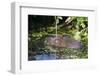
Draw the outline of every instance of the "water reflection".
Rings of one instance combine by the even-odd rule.
[[[30,51],[29,51],[31,55],[29,55],[28,60],[48,60],[63,59],[73,59],[78,57],[76,56],[80,54],[80,50],[82,47],[82,43],[80,41],[76,40],[71,37],[67,35],[56,35],[58,36],[52,35],[51,35],[47,36],[47,37],[34,42],[34,49]]]
[[[41,54],[39,55],[32,56],[28,59],[31,60],[55,60],[57,56],[56,54]]]

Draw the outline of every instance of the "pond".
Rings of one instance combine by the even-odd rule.
[[[76,57],[77,53],[75,53],[79,51],[75,49],[81,49],[82,47],[82,43],[80,41],[76,40],[71,37],[67,35],[57,35],[57,36],[53,34],[48,36],[47,37],[36,42],[35,40],[34,45],[35,49],[32,50],[36,50],[32,52],[36,54],[34,54],[30,53],[33,55],[29,56],[28,60],[48,60],[63,59],[69,59],[78,58]],[[43,48],[45,49],[42,49]]]
[[[42,54],[38,55],[32,56],[28,59],[31,60],[54,60],[58,57],[57,56],[56,54]]]

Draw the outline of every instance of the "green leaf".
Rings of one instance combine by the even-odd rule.
[[[82,28],[85,28],[86,25],[83,23],[81,24]]]
[[[81,33],[77,31],[74,36],[74,37],[76,40],[80,40],[81,39],[80,34]]]
[[[62,16],[58,16],[57,18],[61,20],[63,19]]]
[[[56,21],[57,25],[59,23],[59,19],[57,19]]]

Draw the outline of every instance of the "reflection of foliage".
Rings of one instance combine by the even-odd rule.
[[[33,15],[29,15],[28,18],[28,27],[29,25],[28,31],[29,29],[28,33],[29,31],[28,36],[28,44],[29,50],[33,51],[35,47],[36,50],[36,47],[39,48],[38,45],[41,44],[40,46],[42,45],[43,47],[43,44],[37,42],[40,40],[44,38],[48,35],[50,34],[54,34],[56,33],[55,22],[56,20],[57,28],[57,33],[63,35],[69,35],[73,37],[73,38],[82,42],[83,46],[84,47],[80,50],[82,51],[77,52],[77,56],[80,58],[87,58],[87,52],[88,46],[87,48],[88,42],[88,19],[87,17],[71,16],[65,16],[67,17],[61,16],[45,16]],[[65,54],[73,54],[74,52],[71,51],[74,49],[65,49],[65,53],[66,52]],[[43,49],[46,47],[44,46],[42,49]],[[38,44],[35,44],[36,43]]]

